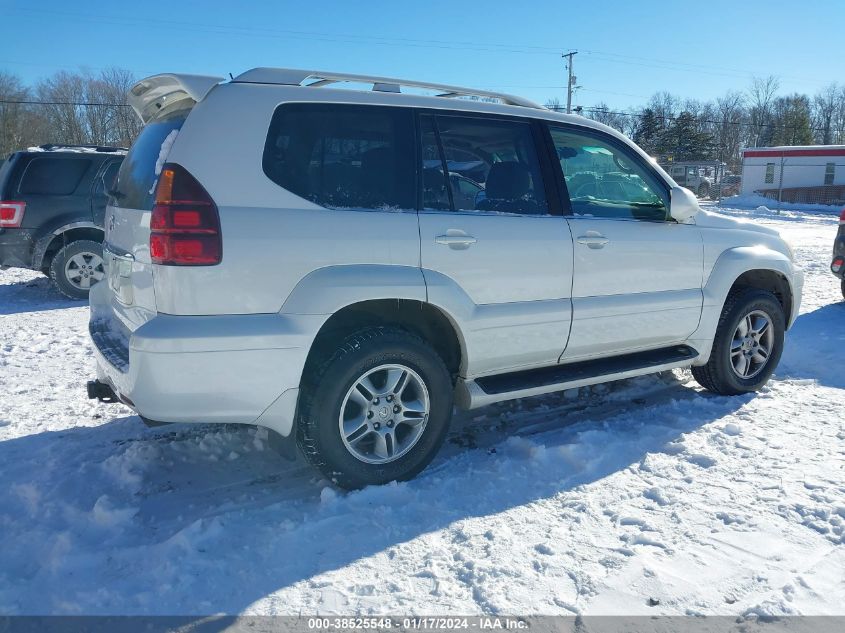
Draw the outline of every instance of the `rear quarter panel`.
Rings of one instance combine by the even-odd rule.
[[[154,286],[158,311],[170,314],[237,314],[278,312],[298,282],[314,270],[335,265],[382,264],[419,267],[419,237],[416,211],[383,211],[328,210],[283,190],[266,176],[262,168],[263,150],[274,109],[283,102],[302,100],[302,89],[279,86],[244,84],[224,84],[213,89],[191,112],[174,143],[167,160],[184,166],[206,189],[218,206],[223,238],[223,256],[220,265],[205,267],[154,266]]]

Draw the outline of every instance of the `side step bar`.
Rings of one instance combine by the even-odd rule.
[[[542,394],[672,369],[690,366],[699,354],[695,349],[685,344],[666,348],[534,369],[487,376],[469,381],[459,381],[455,402],[459,407],[470,409],[505,400]]]

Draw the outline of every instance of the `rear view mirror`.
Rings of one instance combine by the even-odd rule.
[[[670,214],[673,219],[680,223],[684,223],[690,220],[701,210],[696,196],[688,189],[678,186],[671,188],[670,197]]]

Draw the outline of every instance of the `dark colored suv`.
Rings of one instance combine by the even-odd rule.
[[[14,152],[0,167],[0,268],[15,267],[38,270],[49,276],[60,291],[71,299],[86,299],[91,285],[104,278],[102,250],[103,226],[107,195],[126,153],[124,147],[43,145],[29,150]]]

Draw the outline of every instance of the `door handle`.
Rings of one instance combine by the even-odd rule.
[[[472,236],[464,234],[447,234],[445,235],[440,235],[435,238],[436,244],[446,245],[453,249],[465,249],[478,241]]]
[[[590,249],[599,249],[604,247],[610,240],[596,231],[588,231],[586,235],[580,236],[576,239],[579,244],[587,245]]]

